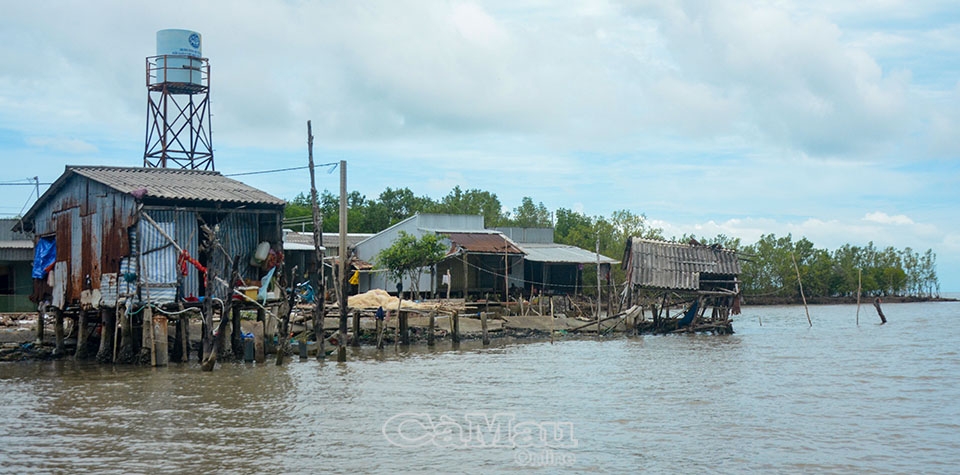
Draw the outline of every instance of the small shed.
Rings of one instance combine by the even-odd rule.
[[[571,245],[554,243],[554,228],[502,227],[496,229],[517,243],[525,253],[524,260],[524,269],[525,291],[529,293],[534,287],[549,294],[560,294],[571,295],[580,293],[583,289],[583,270],[588,267],[595,269],[599,263],[601,276],[609,276],[611,265],[619,263],[615,259]]]
[[[240,273],[244,279],[259,280],[262,270],[254,254],[258,247],[275,260],[282,255],[281,225],[284,201],[257,189],[212,171],[178,169],[89,166],[67,166],[65,171],[27,212],[18,228],[36,234],[37,258],[44,249],[49,251],[48,258],[35,262],[33,272],[37,276],[33,299],[38,302],[46,300],[58,309],[68,312],[100,306],[114,307],[121,298],[163,305],[176,302],[181,298],[226,297],[227,287],[204,279],[203,269],[209,268],[224,278],[229,274],[230,261],[240,256]],[[215,238],[219,246],[210,244]]]
[[[691,324],[696,317],[702,317],[706,308],[713,306],[712,320],[726,320],[730,313],[739,314],[741,266],[736,251],[713,245],[690,244],[645,239],[634,237],[627,240],[622,262],[629,288],[630,303],[660,305],[654,312],[655,321],[661,318],[663,309],[677,303],[689,304],[693,311],[688,310],[684,317],[690,317],[687,321],[681,318],[678,324]]]
[[[27,312],[36,310],[36,305],[28,300],[33,288],[31,273],[34,251],[33,237],[31,233],[16,232],[12,229],[19,224],[20,219],[0,219],[0,312]]]

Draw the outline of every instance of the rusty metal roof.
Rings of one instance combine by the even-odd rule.
[[[475,233],[442,233],[451,241],[454,252],[457,248],[463,248],[469,253],[520,254],[526,254],[522,250],[500,233],[480,232]]]
[[[668,289],[695,290],[700,288],[700,274],[738,275],[742,270],[735,251],[711,246],[700,246],[635,238],[631,238],[627,243],[623,263],[623,267],[628,271],[631,283],[638,286]]]
[[[86,166],[67,166],[64,174],[57,182],[63,180],[73,174],[83,176],[125,193],[141,189],[147,189],[146,197],[161,199],[205,201],[242,204],[257,204],[283,206],[285,201],[260,190],[212,171],[162,168]],[[55,182],[51,189],[58,186]]]

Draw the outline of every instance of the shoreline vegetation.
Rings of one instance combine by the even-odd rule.
[[[746,298],[746,304],[773,303],[802,303],[798,289],[801,281],[807,301],[846,302],[829,296],[849,296],[855,304],[858,288],[863,295],[907,295],[919,297],[935,297],[940,295],[940,284],[936,271],[936,255],[931,248],[924,251],[911,248],[877,247],[872,241],[865,244],[844,244],[834,249],[819,248],[805,237],[762,235],[757,242],[749,244],[722,234],[713,237],[689,235],[669,236],[642,213],[627,209],[614,210],[609,216],[592,215],[566,208],[551,210],[542,202],[536,202],[530,197],[523,197],[519,206],[512,208],[504,205],[495,193],[478,189],[464,189],[457,186],[439,200],[425,195],[417,196],[408,188],[387,188],[376,197],[368,197],[356,191],[349,193],[348,233],[377,233],[417,213],[437,213],[483,215],[486,228],[503,227],[554,228],[554,242],[592,251],[598,247],[600,254],[615,258],[623,257],[625,242],[632,237],[721,247],[736,251],[742,264],[741,289],[745,295],[777,295],[777,298]],[[284,212],[284,226],[303,231],[313,231],[312,206],[307,194],[302,193],[288,202]],[[324,232],[336,233],[338,229],[339,197],[325,189],[317,199]],[[582,288],[591,289],[597,285],[596,271],[585,266],[582,276]],[[625,270],[615,265],[611,275],[615,282],[625,282]],[[881,297],[886,301],[895,301],[894,297]]]

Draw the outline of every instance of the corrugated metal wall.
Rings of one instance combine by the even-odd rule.
[[[735,252],[727,250],[716,250],[710,247],[651,241],[638,239],[632,239],[631,246],[630,264],[632,272],[631,280],[634,285],[656,288],[696,290],[700,288],[699,274],[703,273],[727,275],[739,275],[741,268]]]

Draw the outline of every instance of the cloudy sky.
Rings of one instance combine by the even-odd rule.
[[[762,234],[805,236],[820,248],[833,249],[845,243],[936,251],[943,291],[960,291],[960,24],[960,8],[955,1],[642,1],[293,1],[155,2],[118,1],[3,2],[0,26],[0,182],[54,181],[68,164],[141,166],[146,114],[144,57],[155,54],[157,29],[182,28],[200,31],[212,71],[212,107],[216,169],[226,174],[306,165],[306,121],[312,119],[317,162],[348,160],[349,186],[373,198],[388,185],[439,199],[455,185],[495,192],[509,209],[527,195],[551,209],[563,207],[605,217],[618,208],[643,213],[670,236],[727,234],[752,244]],[[310,186],[303,171],[244,177],[244,181],[288,200]],[[29,186],[3,186],[0,213],[13,216],[31,203]],[[337,175],[320,174],[318,187],[337,190]]]

